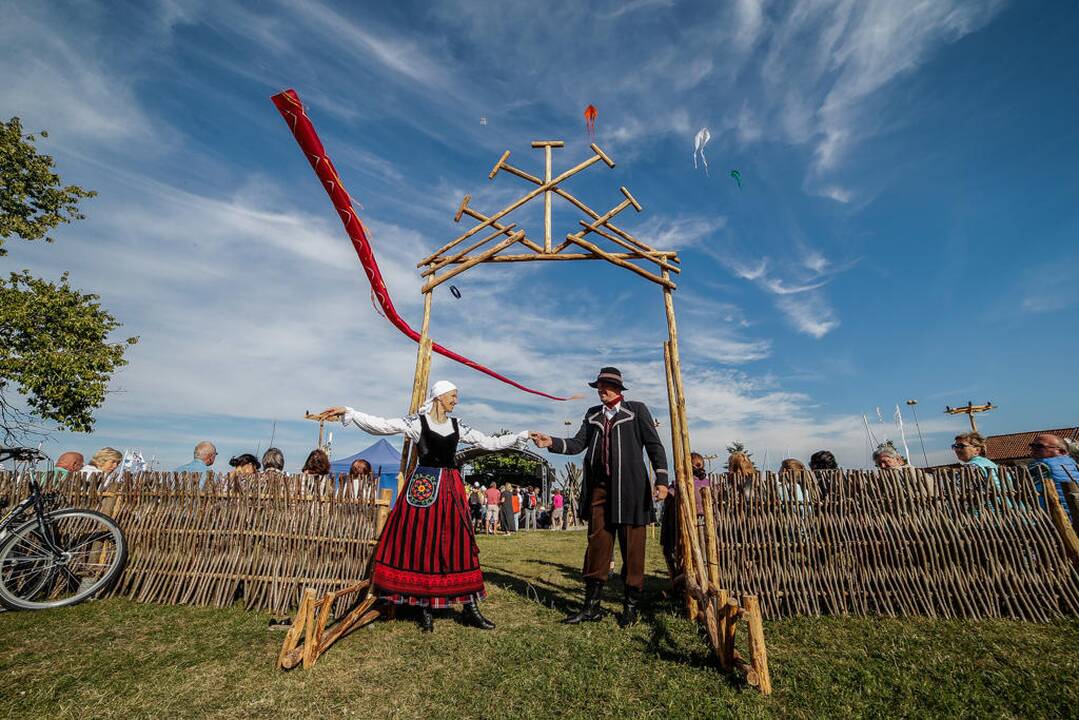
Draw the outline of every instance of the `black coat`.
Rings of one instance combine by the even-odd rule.
[[[641,402],[623,400],[611,426],[611,477],[609,482],[607,506],[609,522],[617,524],[645,525],[655,521],[652,491],[642,454],[647,451],[654,471],[656,485],[669,485],[666,455],[648,408]],[[579,505],[579,517],[587,518],[591,499],[592,479],[597,467],[602,471],[601,449],[604,424],[603,405],[597,405],[588,410],[578,432],[571,438],[554,438],[549,452],[574,455],[586,450],[584,462],[584,482]]]

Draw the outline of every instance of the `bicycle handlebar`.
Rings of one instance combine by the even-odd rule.
[[[35,448],[16,447],[10,448],[0,447],[0,462],[11,459],[21,462],[32,462],[46,460],[47,456],[39,450]]]

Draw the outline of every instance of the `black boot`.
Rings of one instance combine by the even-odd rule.
[[[477,603],[471,602],[463,605],[462,617],[466,625],[469,625],[484,630],[490,630],[496,627],[495,623],[486,618],[480,611]]]
[[[432,633],[434,629],[433,625],[434,621],[433,613],[430,607],[425,606],[421,606],[421,612],[420,623],[421,631],[425,633]]]
[[[623,628],[630,627],[638,623],[639,617],[639,603],[641,595],[641,590],[626,586],[623,607],[623,612],[618,621],[619,626]]]
[[[601,606],[601,598],[603,587],[603,582],[592,579],[587,579],[585,587],[585,595],[583,607],[579,612],[566,618],[562,622],[566,624],[578,624],[582,622],[591,622],[601,620],[605,614]]]

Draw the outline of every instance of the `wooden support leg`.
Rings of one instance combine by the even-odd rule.
[[[302,658],[303,658],[303,668],[308,669],[314,664],[317,658],[317,644],[315,641],[315,591],[309,588],[305,591],[306,611],[304,617],[304,642]]]
[[[304,594],[291,626],[287,633],[278,657],[277,667],[281,669],[289,669],[295,665],[295,661],[290,661],[290,657],[297,647],[301,635],[305,628],[305,624],[308,613],[308,605],[313,602],[314,590],[308,589]]]
[[[757,597],[752,595],[747,595],[743,599],[748,627],[748,634],[750,649],[750,662],[759,679],[759,688],[763,695],[770,695],[772,691],[764,634],[762,618]]]

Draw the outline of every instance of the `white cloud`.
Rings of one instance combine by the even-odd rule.
[[[839,186],[833,185],[824,188],[820,190],[819,194],[841,203],[846,204],[850,202],[853,197],[853,193],[849,190]]]
[[[892,81],[925,63],[941,47],[976,31],[993,19],[1005,4],[1004,0],[943,0],[917,3],[870,0],[862,3],[849,0],[824,0],[820,2],[796,4],[789,12],[775,14],[779,20],[769,40],[766,59],[762,65],[762,78],[780,130],[794,143],[814,143],[814,173],[832,170],[853,145],[877,132],[874,108],[878,92]],[[826,190],[822,194],[843,203],[849,201],[846,191],[832,192]]]
[[[9,69],[0,85],[0,106],[7,112],[21,117],[28,133],[43,129],[74,144],[78,140],[140,146],[146,151],[150,142],[165,144],[172,139],[166,127],[155,126],[138,102],[128,78],[121,79],[101,62],[103,51],[95,46],[93,37],[75,33],[63,34],[55,31],[56,24],[65,22],[33,4],[12,4],[5,7],[0,24],[0,45],[4,50],[4,66]]]
[[[608,19],[615,19],[630,13],[634,13],[641,10],[663,9],[671,7],[674,3],[674,0],[630,0],[630,1],[616,3],[616,7],[610,11],[601,15]]]
[[[828,260],[824,255],[817,251],[811,251],[803,258],[803,263],[806,268],[817,275],[823,275],[828,268],[830,264]]]
[[[758,280],[765,277],[768,265],[768,258],[762,258],[754,265],[742,265],[730,260],[727,260],[732,271],[739,277],[746,280],[753,281]]]
[[[777,299],[776,305],[786,316],[796,330],[819,339],[839,326],[840,323],[833,310],[824,298],[819,293],[806,293],[791,297],[781,297]]]

